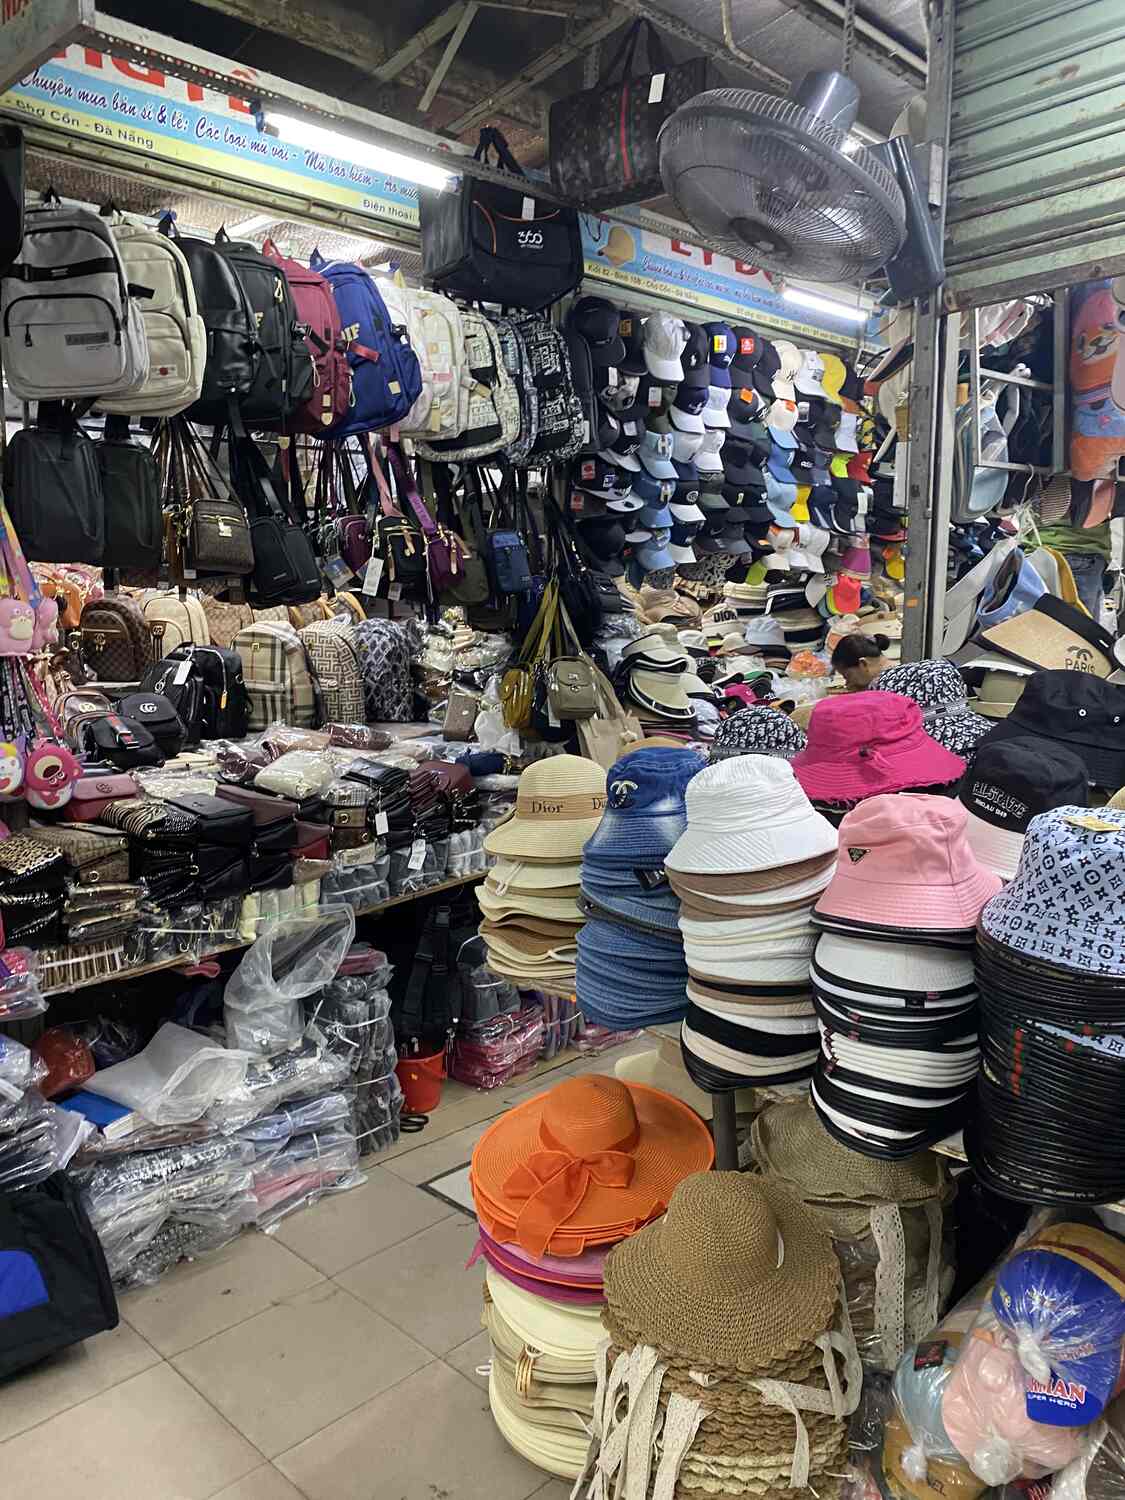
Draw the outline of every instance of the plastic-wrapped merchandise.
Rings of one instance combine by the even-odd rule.
[[[22,1122],[14,1131],[0,1135],[0,1190],[16,1190],[44,1181],[54,1173],[66,1167],[92,1132],[92,1127],[81,1117],[44,1101],[34,1090],[27,1095]]]
[[[350,1129],[332,1128],[295,1137],[265,1164],[255,1171],[253,1192],[258,1204],[257,1226],[269,1233],[290,1213],[315,1201],[327,1191],[341,1191],[359,1185],[365,1180],[358,1170],[359,1154],[356,1137]]]
[[[542,1006],[545,1031],[540,1055],[548,1060],[567,1047],[575,1044],[585,1028],[585,1020],[574,1001],[534,991],[530,998]]]
[[[351,1098],[345,1093],[337,1091],[287,1106],[243,1126],[238,1133],[240,1139],[251,1145],[255,1152],[255,1165],[260,1164],[285,1147],[294,1136],[341,1126],[350,1126],[353,1120],[353,1106]]]
[[[1061,1468],[1079,1456],[1086,1436],[1082,1430],[1099,1417],[1114,1393],[1120,1375],[1125,1324],[1125,1243],[1101,1229],[1064,1221],[1041,1228],[1002,1262],[970,1333],[964,1341],[941,1403],[945,1431],[975,1473],[988,1484],[1001,1485],[1020,1477],[1035,1479]]]
[[[154,1124],[178,1124],[199,1120],[216,1100],[226,1097],[242,1084],[250,1058],[246,1053],[217,1046],[209,1039],[170,1022],[163,1024],[143,1052],[110,1068],[96,1072],[88,1081],[89,1090],[139,1112]]]
[[[334,770],[329,757],[308,749],[294,749],[286,752],[256,773],[253,782],[254,787],[302,802],[309,798],[322,797],[334,779]]]
[[[404,1093],[394,1071],[385,1076],[357,1080],[353,1086],[356,1140],[359,1154],[365,1156],[377,1153],[395,1142],[399,1136]]]
[[[47,1070],[44,1064],[23,1044],[0,1033],[0,1128],[2,1128],[5,1107],[19,1105],[26,1091],[46,1077]]]
[[[348,1081],[350,1064],[347,1059],[328,1050],[312,1037],[304,1037],[297,1048],[268,1059],[252,1062],[238,1087],[228,1091],[214,1102],[208,1112],[207,1121],[226,1135],[240,1130],[261,1116],[276,1111],[283,1104],[292,1099],[315,1096],[338,1089]]]
[[[261,747],[270,755],[272,763],[293,752],[322,752],[328,748],[330,741],[328,735],[322,731],[296,727],[276,722],[261,735]]]
[[[60,1093],[82,1086],[95,1070],[93,1055],[85,1040],[66,1025],[46,1029],[33,1044],[32,1050],[47,1068],[47,1074],[39,1084],[40,1091],[48,1100]]]
[[[497,1015],[459,1030],[454,1042],[449,1076],[473,1087],[488,1090],[503,1086],[517,1076],[530,1070],[537,1060],[544,1036],[544,1023],[540,1006],[528,1006],[517,1011]]]
[[[298,914],[262,934],[247,951],[226,985],[224,1010],[229,1045],[252,1054],[265,1056],[299,1045],[304,1024],[300,1000],[322,987],[333,976],[354,937],[355,919],[351,908],[344,905],[327,905],[307,914]]]
[[[214,741],[213,747],[222,780],[236,784],[250,784],[258,771],[268,765],[273,758],[256,736],[240,741]]]
[[[387,987],[392,971],[384,953],[357,944],[346,958],[339,974],[308,1007],[310,1032],[324,1037],[325,1046],[347,1063],[359,1151],[361,1157],[386,1148],[398,1138],[402,1101],[401,1089],[394,1072],[397,1060]]]
[[[23,948],[10,948],[0,951],[0,1024],[28,1019],[47,1012],[48,1002],[43,994],[40,980],[38,956],[34,950]]]
[[[208,1215],[181,1217],[175,1214],[162,1220],[151,1235],[128,1258],[120,1257],[121,1267],[114,1279],[122,1289],[153,1285],[169,1270],[182,1260],[190,1260],[202,1254],[216,1251],[232,1241],[249,1225],[255,1222],[258,1202],[250,1193],[235,1197],[221,1210]]]
[[[587,1021],[575,1039],[576,1049],[581,1052],[599,1054],[639,1038],[642,1034],[641,1030],[618,1031]]]
[[[332,722],[325,725],[323,731],[328,737],[331,746],[349,749],[378,751],[387,749],[393,742],[391,735],[386,732],[364,724],[348,724]]]
[[[133,1024],[105,1016],[98,1016],[75,1024],[72,1029],[89,1046],[97,1069],[107,1069],[141,1051],[144,1044],[140,1028]]]
[[[133,1152],[117,1158],[101,1161],[91,1169],[84,1169],[83,1178],[88,1212],[97,1227],[153,1195],[161,1195],[168,1206],[177,1198],[187,1199],[214,1186],[216,1173],[227,1174],[231,1181],[255,1160],[253,1146],[239,1138],[213,1135],[196,1142],[160,1150]]]
[[[448,861],[446,874],[448,879],[461,878],[476,873],[482,873],[487,867],[487,856],[483,847],[484,831],[480,826],[471,828],[453,831],[450,836]]]
[[[1051,1500],[1125,1500],[1125,1393],[1115,1398],[1106,1409],[1102,1417],[1087,1430],[1087,1440],[1081,1454],[1055,1475],[1051,1488]]]

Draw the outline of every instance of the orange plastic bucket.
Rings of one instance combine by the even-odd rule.
[[[444,1048],[432,1054],[414,1056],[400,1060],[396,1067],[396,1073],[403,1091],[405,1112],[425,1114],[436,1108],[440,1102],[443,1082],[446,1076],[446,1052]]]

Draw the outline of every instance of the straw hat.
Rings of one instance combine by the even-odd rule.
[[[572,862],[579,857],[583,844],[599,824],[606,802],[606,777],[604,769],[588,759],[564,754],[537,761],[521,774],[514,811],[483,840],[487,853],[511,859],[544,863]]]
[[[557,888],[578,887],[581,880],[581,862],[577,861],[565,864],[529,864],[518,861],[498,860],[489,872],[493,886],[497,891],[539,894],[554,892]]]
[[[571,1078],[502,1115],[479,1140],[470,1163],[474,1197],[491,1234],[503,1243],[514,1239],[532,1254],[558,1254],[585,1248],[584,1237],[597,1244],[599,1234],[644,1222],[666,1205],[675,1186],[687,1175],[709,1169],[715,1155],[710,1133],[696,1114],[670,1095],[598,1075]]]
[[[489,1375],[489,1402],[497,1428],[514,1451],[537,1467],[565,1479],[576,1480],[584,1467],[589,1441],[584,1432],[549,1431],[530,1422],[523,1411],[507,1402],[494,1377]]]
[[[728,1367],[756,1374],[773,1358],[800,1350],[832,1325],[837,1302],[839,1271],[830,1240],[788,1190],[772,1179],[754,1179],[734,1171],[690,1176],[674,1190],[664,1217],[614,1248],[606,1261],[604,1275],[608,1308],[659,1351],[696,1359],[707,1367]]]

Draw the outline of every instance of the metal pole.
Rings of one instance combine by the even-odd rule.
[[[736,1094],[732,1092],[713,1095],[713,1109],[712,1128],[715,1145],[717,1170],[737,1170],[739,1165],[736,1123]]]

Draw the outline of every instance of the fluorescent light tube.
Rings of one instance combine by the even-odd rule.
[[[848,305],[831,298],[825,297],[796,288],[786,286],[783,293],[784,299],[804,307],[859,324],[866,323],[870,315],[869,309]]]
[[[431,163],[421,161],[359,138],[340,133],[304,118],[267,111],[263,127],[281,140],[309,150],[316,151],[380,171],[397,178],[440,190],[446,190],[452,186],[455,174]]]
[[[227,227],[227,232],[231,238],[238,239],[242,238],[277,222],[277,214],[259,213]]]

